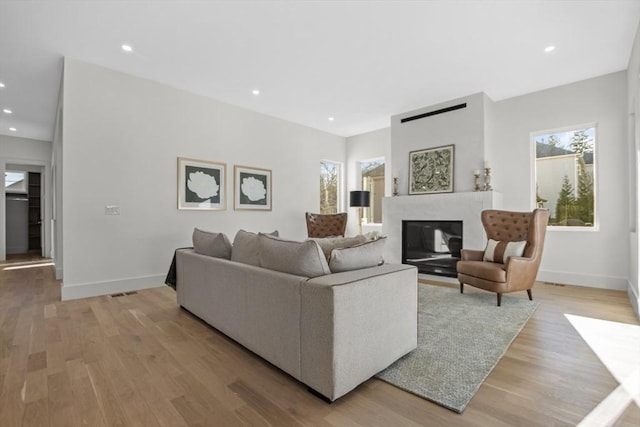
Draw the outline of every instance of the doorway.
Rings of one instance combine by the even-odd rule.
[[[5,174],[5,239],[6,257],[8,261],[31,261],[43,259],[44,240],[43,183],[43,167],[26,165],[8,165]]]

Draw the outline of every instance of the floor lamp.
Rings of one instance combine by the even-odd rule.
[[[350,191],[350,207],[359,207],[358,216],[359,234],[362,234],[362,214],[363,208],[370,206],[370,191]]]

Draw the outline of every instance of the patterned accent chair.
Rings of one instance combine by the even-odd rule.
[[[486,210],[481,213],[481,219],[488,239],[492,239],[501,242],[519,242],[526,241],[523,256],[508,256],[505,263],[484,261],[485,257],[485,251],[464,249],[461,252],[461,259],[457,264],[457,275],[460,286],[460,292],[463,293],[463,286],[466,284],[486,290],[497,293],[497,305],[501,306],[501,297],[503,293],[525,290],[532,301],[532,288],[534,284],[541,260],[549,214],[547,209],[536,209],[532,212],[514,212],[495,210]]]
[[[329,214],[319,214],[307,212],[305,215],[308,232],[308,237],[314,237],[319,238],[337,236],[344,236],[347,222],[347,213]]]

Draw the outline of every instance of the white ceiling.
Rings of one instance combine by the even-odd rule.
[[[389,126],[389,116],[478,92],[486,92],[495,101],[559,85],[626,69],[640,17],[640,0],[563,0],[321,1],[0,1],[0,83],[0,109],[9,108],[14,114],[0,113],[0,134],[51,141],[64,55],[160,82],[179,88],[342,136],[349,136]],[[124,42],[133,45],[134,53],[126,54],[120,48]],[[554,44],[557,49],[548,55],[543,48]],[[255,87],[262,92],[258,97],[250,93]]]

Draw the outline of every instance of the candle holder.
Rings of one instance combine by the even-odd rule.
[[[474,171],[474,191],[477,192],[481,190],[480,179],[480,171]]]
[[[492,191],[491,182],[491,168],[486,167],[485,169],[484,167],[484,184],[483,191]]]
[[[393,193],[392,191],[393,196],[397,196],[399,195],[398,188],[398,177],[393,177]]]

